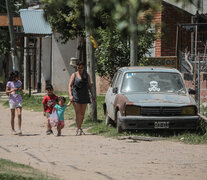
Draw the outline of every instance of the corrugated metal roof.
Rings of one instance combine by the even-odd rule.
[[[52,34],[52,30],[50,26],[45,20],[43,16],[43,10],[25,9],[21,9],[20,11],[20,15],[23,25],[24,33],[27,34]]]

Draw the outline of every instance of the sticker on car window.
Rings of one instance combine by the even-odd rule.
[[[132,73],[127,73],[126,76],[126,78],[132,78]]]
[[[158,82],[156,81],[150,81],[150,88],[147,89],[151,92],[152,91],[158,91],[159,93],[160,89],[158,86]]]

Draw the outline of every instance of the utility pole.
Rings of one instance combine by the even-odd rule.
[[[96,85],[95,68],[95,64],[94,51],[92,43],[90,39],[91,34],[92,36],[91,23],[91,17],[92,1],[90,0],[84,0],[85,21],[86,41],[86,57],[87,67],[87,71],[91,79],[92,86],[94,94],[95,99],[96,97]],[[96,101],[93,101],[88,107],[88,114],[90,118],[92,118],[93,121],[96,121],[97,119],[97,105]]]
[[[130,28],[131,26],[130,33],[131,31],[130,36],[130,66],[136,66],[137,64],[137,60],[138,60],[137,56],[138,40],[138,28],[137,19],[136,8],[133,7],[131,3],[130,5]]]
[[[11,10],[10,1],[11,0],[6,0],[6,5],[8,18],[9,30],[10,36],[11,50],[12,62],[13,66],[13,70],[19,70],[19,68],[17,58],[16,47],[16,43],[14,31],[13,24],[13,18]]]

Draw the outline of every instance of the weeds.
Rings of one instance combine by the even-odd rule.
[[[40,172],[40,171],[33,168],[27,165],[16,163],[8,160],[2,159],[0,159],[0,179],[3,180],[57,180],[57,178],[48,176],[44,173]]]

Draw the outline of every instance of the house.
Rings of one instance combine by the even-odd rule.
[[[70,61],[72,57],[78,57],[78,40],[69,40],[66,44],[62,44],[59,38],[59,34],[52,31],[48,23],[44,21],[43,14],[43,9],[21,9],[20,12],[20,16],[22,20],[24,36],[25,45],[24,49],[26,49],[24,57],[24,87],[27,89],[36,89],[40,92],[44,92],[47,83],[51,83],[56,91],[68,91],[68,84],[70,76],[75,70],[71,65],[70,67]],[[96,82],[97,94],[102,94],[106,92],[109,82],[98,76],[97,75]],[[103,83],[105,84],[103,87]]]
[[[44,92],[46,84],[49,83],[53,84],[55,91],[68,91],[68,84],[70,76],[75,70],[70,64],[70,58],[78,56],[77,48],[78,44],[78,40],[69,40],[66,44],[62,44],[59,38],[59,33],[53,32],[49,24],[45,20],[43,16],[43,10],[35,6],[35,8],[21,9],[19,12],[21,16],[17,18],[20,22],[18,30],[20,31],[16,32],[16,36],[17,54],[20,66],[21,79],[24,83],[24,89],[29,89],[29,94],[31,91]],[[101,78],[97,76],[97,93],[106,91],[106,86],[102,87]],[[8,71],[12,70],[11,63],[11,57],[8,66]],[[2,63],[0,63],[0,68],[2,67]]]
[[[154,43],[154,46],[151,50],[151,55],[155,58],[151,58],[154,62],[150,64],[155,64],[163,66],[169,66],[173,65],[168,63],[168,57],[177,59],[174,67],[178,68],[183,74],[185,79],[186,87],[196,89],[199,91],[195,97],[196,99],[204,103],[207,99],[207,89],[206,91],[207,83],[207,69],[203,67],[206,65],[207,59],[207,18],[207,1],[203,0],[200,1],[200,10],[197,5],[198,1],[197,0],[193,0],[193,4],[186,4],[183,2],[176,3],[172,1],[168,0],[162,0],[160,11],[146,11],[151,13],[153,17],[153,22],[155,25],[155,32],[157,33],[158,37]],[[198,72],[198,54],[201,61],[200,65],[203,72]],[[200,83],[198,78],[198,74],[200,74]],[[197,77],[196,81],[192,81],[196,79],[194,78]]]
[[[178,25],[181,24],[188,24],[193,23],[196,13],[198,9],[196,6],[191,5],[187,5],[183,6],[183,3],[172,3],[172,1],[168,0],[163,0],[161,3],[161,7],[160,11],[152,12],[151,11],[153,18],[153,23],[155,23],[156,32],[160,35],[159,36],[155,42],[154,44],[154,48],[152,53],[155,57],[164,56],[177,56],[176,42],[177,43],[179,43],[177,37],[178,39]],[[184,32],[183,30],[182,35],[182,49],[188,48],[189,51],[193,51],[192,43],[191,41],[191,37],[192,33],[190,31],[188,32]],[[207,16],[205,15],[207,12],[207,1],[203,1],[202,5],[201,10],[199,13],[199,17],[200,21],[204,21],[207,22]]]
[[[53,84],[55,91],[67,91],[70,74],[74,72],[74,69],[69,65],[70,61],[70,58],[76,56],[77,41],[71,40],[65,44],[61,44],[58,39],[58,33],[53,33],[48,23],[44,21],[43,14],[43,9],[20,9],[20,14],[21,20],[22,18],[25,45],[24,48],[26,51],[24,61],[24,87],[27,88],[37,89],[44,92],[46,84],[49,83]],[[31,69],[28,72],[27,69]]]

